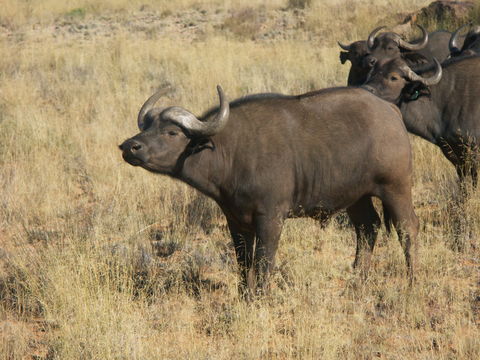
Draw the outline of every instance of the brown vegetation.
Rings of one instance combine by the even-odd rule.
[[[351,269],[355,248],[351,229],[338,217],[323,229],[311,219],[289,220],[282,235],[271,295],[251,304],[240,301],[237,296],[237,277],[233,251],[222,215],[214,204],[182,184],[132,168],[122,161],[117,145],[136,130],[136,112],[147,96],[167,82],[177,90],[169,97],[170,104],[180,104],[198,113],[215,104],[214,85],[221,84],[231,98],[264,91],[295,93],[346,83],[347,66],[339,65],[337,40],[348,41],[363,38],[378,24],[395,25],[392,9],[405,14],[429,3],[410,0],[374,1],[313,1],[304,9],[288,6],[289,1],[275,1],[255,12],[254,26],[244,28],[232,18],[256,10],[263,2],[250,0],[247,11],[240,1],[211,0],[206,6],[194,1],[48,1],[38,2],[4,2],[0,16],[0,306],[0,359],[259,359],[402,359],[480,359],[480,241],[480,196],[475,190],[465,205],[453,201],[457,190],[455,171],[434,146],[413,137],[415,177],[414,200],[421,223],[417,284],[409,290],[404,273],[405,267],[397,241],[382,232],[374,255],[370,280],[364,285],[358,285]]]

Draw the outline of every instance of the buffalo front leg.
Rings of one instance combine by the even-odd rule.
[[[478,180],[478,148],[470,139],[466,138],[467,139],[459,139],[455,142],[449,142],[451,143],[444,142],[440,144],[441,149],[445,156],[455,167],[459,180],[461,196],[467,196],[470,185],[474,189],[476,188]]]
[[[471,137],[467,137],[460,146],[461,150],[461,162],[460,167],[462,168],[463,178],[470,177],[471,181],[472,188],[475,189],[477,185],[478,179],[477,164],[478,166],[478,152],[479,150],[475,140]],[[459,171],[457,168],[457,174]]]
[[[235,250],[237,262],[240,274],[239,292],[242,297],[247,297],[248,293],[247,289],[249,274],[253,265],[254,231],[249,231],[243,230],[231,220],[227,219]]]
[[[357,238],[357,243],[355,259],[353,266],[354,268],[359,270],[361,275],[362,279],[366,279],[370,266],[371,258],[375,244],[379,227],[381,223],[380,219],[373,205],[371,197],[367,196],[359,200],[347,209],[347,212],[353,224],[354,224]]]
[[[456,171],[459,178],[460,192],[460,196],[464,198],[468,197],[472,189],[476,189],[478,181],[478,177],[477,164],[471,161],[466,161],[456,165]]]
[[[252,272],[249,274],[248,283],[249,289],[255,293],[253,294],[265,293],[268,289],[268,277],[274,266],[274,262],[285,217],[281,216],[255,215],[255,221],[256,237]]]

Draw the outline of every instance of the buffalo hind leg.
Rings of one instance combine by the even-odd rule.
[[[248,296],[248,284],[249,272],[251,272],[253,261],[254,234],[253,230],[249,232],[244,230],[240,230],[240,227],[235,224],[231,219],[227,219],[228,224],[235,250],[237,263],[240,273],[239,294],[246,299]]]
[[[374,207],[370,196],[365,196],[352,205],[346,210],[355,228],[357,239],[357,243],[355,259],[353,266],[354,268],[359,270],[361,275],[362,279],[366,279],[370,266],[371,258],[375,244],[379,227],[381,223],[380,219]]]
[[[416,265],[416,260],[418,248],[417,237],[419,226],[419,222],[417,217],[414,212],[411,194],[411,188],[408,184],[401,186],[396,186],[394,190],[387,191],[382,199],[384,205],[390,215],[398,235],[399,240],[403,250],[407,266],[407,274],[411,285],[414,280],[414,273]]]

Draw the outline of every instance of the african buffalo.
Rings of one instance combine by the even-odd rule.
[[[181,107],[157,108],[153,106],[165,92],[160,91],[149,98],[138,113],[138,125],[141,132],[120,145],[124,161],[152,172],[168,175],[184,182],[215,200],[224,212],[233,241],[242,276],[241,287],[261,291],[273,264],[285,218],[305,216],[319,218],[345,208],[356,230],[357,247],[354,265],[363,276],[367,274],[380,220],[372,204],[372,195],[380,198],[386,211],[396,228],[406,257],[409,279],[413,276],[415,247],[418,225],[411,198],[411,154],[408,136],[399,111],[396,107],[360,88],[332,88],[296,96],[289,96],[272,94],[251,96],[228,103],[221,88],[217,87],[220,103],[219,107],[209,111],[199,118]]]
[[[365,40],[359,40],[347,45],[338,42],[339,46],[344,50],[340,52],[340,60],[343,65],[349,60],[351,64],[350,70],[348,75],[347,84],[350,86],[355,86],[360,85],[364,83],[369,72],[371,68],[365,64],[365,57],[369,55],[367,44]]]
[[[422,70],[417,70],[418,74],[411,69],[404,59],[398,58],[382,63],[378,62],[363,87],[382,98],[398,105],[401,110],[408,131],[425,139],[430,142],[439,146],[446,157],[455,166],[462,185],[466,176],[471,176],[473,185],[477,184],[478,145],[480,138],[480,102],[478,98],[480,91],[480,57],[471,57],[458,60],[447,60],[441,65],[435,59],[435,66]],[[423,77],[420,73],[425,73],[428,77]]]
[[[473,26],[469,23],[464,25],[458,29],[453,33],[449,42],[449,46],[450,52],[451,57],[478,55],[480,54],[480,26]],[[460,32],[468,26],[472,27],[464,38],[463,45],[459,45],[462,43],[461,38]]]
[[[348,60],[352,63],[348,77],[348,85],[353,86],[358,86],[364,83],[370,70],[378,59],[386,60],[400,56],[407,60],[409,65],[432,62],[434,57],[442,61],[449,56],[449,50],[448,46],[451,36],[450,32],[440,30],[428,34],[424,28],[419,26],[422,31],[422,37],[413,41],[410,43],[403,40],[398,34],[390,32],[381,33],[377,37],[377,33],[385,27],[382,26],[375,29],[371,32],[366,41],[356,41],[349,45],[345,45],[339,42],[339,46],[345,51],[340,52],[340,58],[342,65]]]

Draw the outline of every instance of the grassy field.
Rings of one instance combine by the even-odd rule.
[[[339,64],[337,40],[348,41],[364,38],[376,24],[395,25],[405,14],[425,6],[429,1],[400,0],[292,1],[264,1],[210,0],[206,5],[192,0],[77,1],[3,1],[0,17],[0,330],[0,359],[441,359],[480,359],[480,192],[474,191],[464,206],[454,201],[458,190],[454,169],[434,146],[412,136],[414,150],[415,208],[420,220],[418,282],[408,289],[403,258],[397,239],[381,231],[369,281],[359,287],[351,269],[355,248],[354,232],[339,216],[324,229],[311,219],[288,220],[283,233],[270,295],[247,304],[237,297],[237,277],[233,250],[223,217],[216,205],[185,185],[130,166],[123,161],[117,144],[136,133],[136,114],[146,98],[159,87],[170,83],[175,90],[164,103],[181,105],[198,114],[217,103],[215,85],[220,83],[231,99],[250,93],[271,91],[298,94],[310,90],[345,84],[348,66]]]

